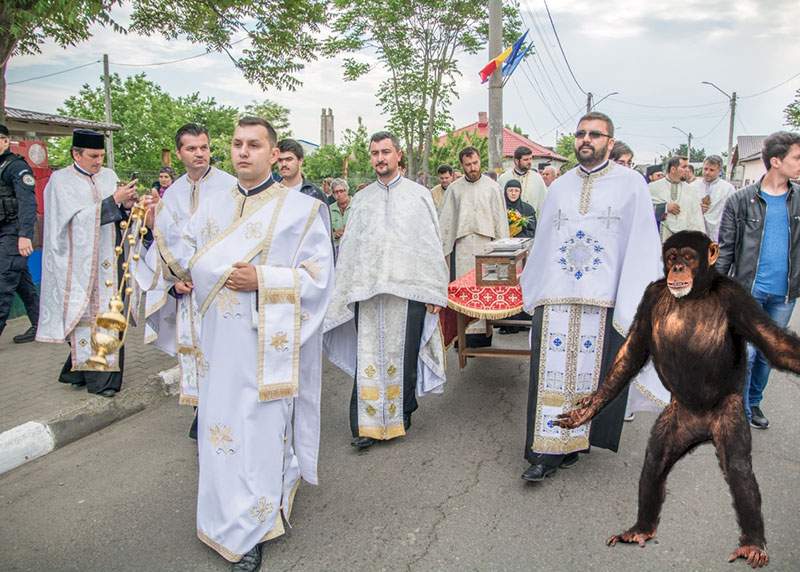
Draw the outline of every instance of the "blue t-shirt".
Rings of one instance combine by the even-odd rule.
[[[789,222],[787,206],[787,193],[777,196],[761,192],[758,194],[766,201],[766,208],[763,237],[754,288],[768,294],[780,296],[786,296],[788,292],[789,246]]]

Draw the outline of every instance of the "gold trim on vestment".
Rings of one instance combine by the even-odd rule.
[[[562,297],[560,298],[549,298],[538,300],[535,305],[535,307],[550,305],[587,305],[608,308],[614,308],[614,302],[610,300],[605,300],[589,298],[571,297]]]
[[[514,316],[522,311],[522,306],[509,310],[478,310],[459,304],[448,299],[447,305],[451,309],[466,316],[478,319],[498,320]]]
[[[287,189],[281,186],[280,188],[284,191],[279,197],[277,191],[272,194],[271,198],[277,196],[278,203],[275,207],[266,237],[255,247],[242,258],[246,261],[251,260],[262,250],[262,257],[267,258],[271,246],[274,232],[283,204],[288,193]],[[204,316],[210,305],[225,283],[235,268],[232,267],[223,273],[204,301],[198,312],[201,317]],[[243,216],[216,238],[213,242],[215,243],[231,234],[246,218]],[[190,269],[193,265],[193,262],[199,257],[197,252],[190,262]],[[208,245],[206,245],[201,252],[206,253]],[[267,193],[271,188],[266,190],[259,194]]]
[[[594,181],[607,174],[612,168],[613,162],[609,160],[607,164],[604,168],[591,173],[587,173],[580,168],[577,169],[578,175],[583,179],[579,205],[579,213],[582,215],[586,215],[590,209],[591,197]]]
[[[186,282],[192,281],[188,270],[179,264],[177,260],[166,245],[166,241],[160,231],[158,227],[157,219],[164,205],[160,201],[156,208],[155,218],[157,223],[153,225],[152,231],[159,255],[165,262],[169,270],[178,280]]]
[[[213,540],[205,534],[202,530],[198,528],[197,533],[199,540],[217,552],[224,558],[230,562],[235,563],[240,561],[244,555],[233,552],[228,549],[221,544]]]
[[[179,405],[189,405],[197,407],[199,404],[199,397],[195,396],[188,395],[181,393],[178,401]]]
[[[365,386],[359,388],[359,397],[363,400],[375,401],[379,399],[379,388],[376,386]]]
[[[397,437],[406,435],[403,423],[399,423],[385,427],[363,426],[359,426],[359,436],[372,438],[378,440],[390,440]]]

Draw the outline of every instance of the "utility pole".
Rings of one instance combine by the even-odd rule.
[[[729,124],[728,145],[727,168],[728,181],[733,181],[733,175],[732,168],[733,170],[732,157],[733,138],[734,122],[735,116],[737,95],[736,92],[732,92],[732,96],[730,98],[730,117]]]
[[[105,117],[108,124],[112,123],[111,101],[110,88],[109,61],[108,55],[104,53],[103,58],[104,79],[105,97]],[[114,158],[113,131],[108,131],[107,158],[107,164],[110,169],[114,170]]]
[[[502,168],[503,154],[503,130],[502,97],[503,93],[501,65],[497,67],[490,79],[489,88],[489,99],[488,112],[489,116],[488,137],[489,167],[492,171]],[[490,59],[497,57],[502,51],[503,28],[502,15],[502,0],[489,0],[489,53]]]
[[[587,95],[586,113],[590,113],[592,109],[593,105],[593,96],[592,92],[588,92]]]
[[[692,132],[687,132],[677,127],[673,126],[673,130],[674,129],[684,134],[687,138],[687,161],[691,164],[691,144],[693,137]]]
[[[729,181],[732,181],[733,175],[732,152],[735,115],[737,96],[735,91],[730,95],[713,83],[708,81],[702,81],[701,84],[709,85],[724,95],[729,99],[730,108],[729,119],[728,149],[727,164],[727,177]]]

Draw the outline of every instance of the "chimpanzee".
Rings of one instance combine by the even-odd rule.
[[[663,245],[664,279],[651,283],[646,290],[627,338],[617,355],[604,385],[592,395],[578,401],[575,409],[560,415],[556,423],[565,428],[574,428],[587,422],[616,397],[651,357],[662,382],[671,393],[671,401],[653,426],[639,483],[638,519],[632,528],[608,539],[607,544],[614,545],[619,542],[644,544],[655,536],[665,495],[666,477],[675,463],[699,444],[713,441],[721,468],[730,488],[741,534],[738,548],[730,555],[729,562],[743,557],[754,569],[768,563],[759,489],[751,466],[751,438],[743,407],[743,391],[747,366],[746,342],[754,344],[776,368],[800,373],[800,338],[776,326],[746,291],[730,278],[720,275],[713,267],[719,253],[718,245],[701,232],[681,231],[668,238]]]

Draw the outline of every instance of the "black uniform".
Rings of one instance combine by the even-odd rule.
[[[23,237],[33,240],[36,217],[35,180],[30,167],[23,158],[6,150],[0,157],[0,334],[3,330],[11,308],[15,291],[20,295],[31,323],[35,327],[38,321],[39,302],[38,294],[27,266],[27,258],[19,255],[18,238]]]

